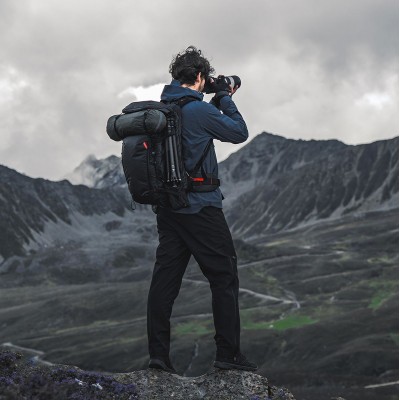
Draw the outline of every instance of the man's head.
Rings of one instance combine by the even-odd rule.
[[[199,78],[200,73],[200,79],[207,79],[214,71],[209,62],[202,54],[200,50],[193,46],[189,46],[186,50],[176,55],[169,66],[169,71],[174,79],[178,80],[183,85],[195,85]]]

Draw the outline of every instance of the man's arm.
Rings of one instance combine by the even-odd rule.
[[[243,118],[239,112],[235,104],[230,96],[223,96],[219,102],[219,110],[213,105],[207,106],[207,115],[203,122],[205,130],[210,134],[210,136],[223,142],[228,142],[236,144],[241,143],[246,141],[248,137],[248,132],[246,124]],[[223,113],[221,115],[220,109]]]

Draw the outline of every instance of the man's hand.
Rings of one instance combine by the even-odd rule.
[[[231,91],[230,86],[225,80],[226,79],[219,79],[223,76],[219,76],[218,79],[210,78],[210,86],[211,86],[214,93],[222,92],[225,91],[229,92]]]
[[[232,88],[229,84],[230,94],[230,96],[234,96],[232,95],[237,91],[239,87],[237,87],[233,89]]]
[[[210,77],[210,81],[213,86],[213,89],[217,91],[211,101],[211,103],[215,105],[219,109],[220,101],[223,97],[228,96],[232,97],[233,95],[237,90],[240,86],[238,86],[234,88],[223,79],[220,79],[216,80]]]

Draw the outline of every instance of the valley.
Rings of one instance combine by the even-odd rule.
[[[259,373],[290,388],[295,395],[296,388],[308,398],[318,388],[336,387],[335,395],[344,395],[350,386],[355,400],[368,397],[360,397],[366,385],[381,385],[395,380],[397,372],[398,334],[398,209],[315,224],[311,226],[260,237],[252,242],[235,241],[239,260],[240,297],[242,336],[242,350],[260,365]],[[88,260],[93,252],[92,246],[79,246],[79,259],[73,253],[78,249],[64,245],[68,253],[60,257],[57,267],[49,262],[41,268],[29,268],[30,265],[39,264],[55,251],[59,254],[60,248],[47,248],[29,256],[29,262],[24,258],[12,260],[20,266],[10,268],[0,276],[0,343],[9,343],[43,352],[42,358],[49,362],[71,364],[87,369],[118,372],[147,368],[146,303],[152,268],[152,252],[137,253],[132,264],[126,254],[128,244],[111,240],[111,249],[96,247],[96,274],[83,273],[71,281],[71,270],[75,271],[74,260]],[[191,262],[185,275],[180,293],[175,303],[171,321],[172,331],[171,358],[179,373],[188,376],[199,376],[211,368],[215,350],[210,290],[197,265]],[[395,386],[376,386],[375,390],[395,391]],[[105,257],[111,253],[120,257]]]

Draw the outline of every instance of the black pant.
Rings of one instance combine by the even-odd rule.
[[[231,234],[227,225],[222,209],[214,207],[204,207],[199,213],[193,214],[174,213],[165,209],[160,209],[157,218],[157,223],[159,235],[159,245],[157,249],[155,265],[148,297],[147,324],[149,351],[150,357],[169,357],[170,343],[170,319],[173,304],[180,290],[182,279],[192,253],[198,263],[202,272],[209,282],[212,294],[212,308],[216,333],[214,337],[217,348],[217,356],[230,357],[240,350],[240,321],[238,300],[239,284],[236,253],[234,247]]]

